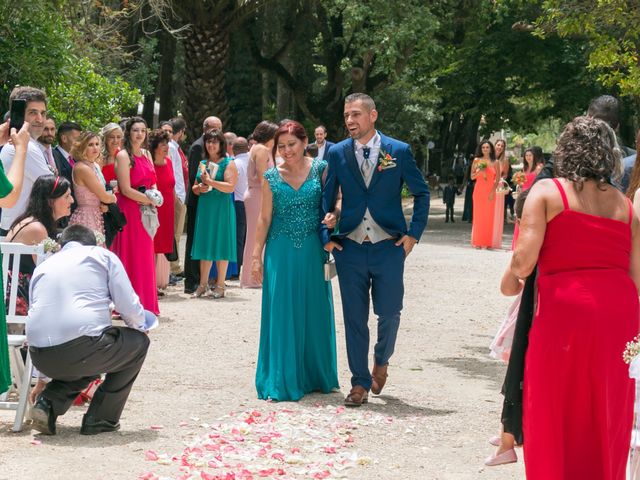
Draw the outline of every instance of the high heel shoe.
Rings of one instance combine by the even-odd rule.
[[[214,299],[218,299],[226,297],[225,296],[225,287],[217,285],[213,288],[212,292],[212,296]]]
[[[205,285],[199,285],[196,290],[191,296],[191,298],[199,298],[206,294],[208,289],[208,287],[205,283]]]
[[[517,456],[514,449],[510,449],[503,452],[499,454],[495,454],[487,458],[484,463],[487,466],[495,466],[513,463],[517,463]]]

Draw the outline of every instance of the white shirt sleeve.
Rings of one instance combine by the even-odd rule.
[[[144,310],[137,295],[134,290],[122,263],[115,254],[110,254],[108,265],[108,283],[109,291],[117,312],[120,314],[123,320],[128,327],[139,330],[144,330],[143,326],[145,322]]]
[[[173,168],[175,181],[175,191],[177,196],[183,204],[185,203],[186,195],[184,180],[181,157],[176,146],[171,142],[169,145],[169,153],[171,160]]]

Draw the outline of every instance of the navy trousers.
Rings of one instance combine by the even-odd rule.
[[[378,316],[377,339],[374,350],[374,360],[377,365],[385,366],[393,353],[399,325],[404,293],[403,278],[405,256],[403,246],[395,246],[395,240],[385,240],[375,244],[368,242],[361,244],[345,238],[342,243],[343,251],[333,250],[341,292],[346,339],[348,361],[352,376],[351,380],[352,386],[359,385],[367,390],[371,388],[371,374],[369,368],[369,330],[368,323],[370,299],[372,300],[374,313]]]

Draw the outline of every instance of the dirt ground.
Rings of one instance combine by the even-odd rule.
[[[523,462],[501,467],[484,467],[483,459],[493,451],[487,440],[498,431],[502,398],[499,393],[505,367],[488,356],[488,347],[511,300],[498,294],[499,278],[510,257],[508,251],[477,251],[469,246],[470,223],[445,224],[441,198],[433,199],[430,223],[420,243],[407,260],[405,278],[405,302],[396,349],[389,368],[389,381],[381,396],[372,396],[367,406],[346,410],[341,407],[349,382],[339,290],[335,278],[334,286],[340,391],[327,395],[313,394],[296,403],[270,403],[256,399],[254,383],[260,320],[260,291],[239,289],[237,282],[230,282],[227,299],[191,299],[174,286],[161,301],[161,326],[151,333],[152,345],[121,420],[120,432],[89,437],[78,435],[84,408],[76,407],[58,420],[58,435],[49,438],[27,428],[16,434],[11,432],[12,412],[0,411],[0,479],[206,479],[311,478],[414,479],[515,479],[524,477]],[[506,227],[504,245],[511,245],[511,226]],[[463,199],[457,205],[459,220]]]

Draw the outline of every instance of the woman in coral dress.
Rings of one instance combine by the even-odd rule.
[[[140,117],[132,117],[125,126],[125,148],[116,155],[116,174],[119,188],[118,205],[128,222],[114,240],[111,249],[121,260],[130,279],[135,292],[137,293],[144,308],[158,315],[159,311],[156,284],[154,248],[153,239],[143,226],[140,205],[153,205],[152,201],[140,190],[156,188],[156,176],[153,164],[148,152],[143,147],[146,141],[147,131],[146,122]]]
[[[264,121],[258,124],[254,130],[252,136],[258,143],[251,148],[247,172],[248,187],[244,201],[246,216],[246,237],[243,258],[250,258],[253,253],[258,218],[261,209],[263,174],[275,165],[272,156],[273,139],[278,127],[275,123]],[[243,288],[260,288],[261,284],[252,278],[250,268],[241,269],[240,283]]]
[[[72,176],[77,207],[71,216],[69,224],[80,224],[104,236],[103,205],[117,202],[115,195],[105,189],[105,182],[98,164],[100,153],[101,144],[99,136],[92,132],[83,132],[70,152],[75,161],[72,172]]]
[[[524,451],[527,480],[569,480],[578,479],[623,480],[628,456],[633,416],[634,388],[622,356],[626,344],[639,332],[638,288],[640,284],[640,240],[638,220],[633,214],[630,202],[610,182],[620,163],[614,132],[601,120],[588,117],[578,117],[565,127],[554,155],[556,179],[539,180],[530,190],[524,210],[518,242],[511,263],[511,271],[517,278],[526,278],[538,264],[538,298],[525,363],[523,398]]]
[[[479,248],[499,248],[501,244],[503,226],[504,198],[495,191],[501,178],[501,165],[495,158],[494,147],[490,141],[486,140],[479,144],[471,169],[471,179],[475,181],[473,196],[472,246]]]

